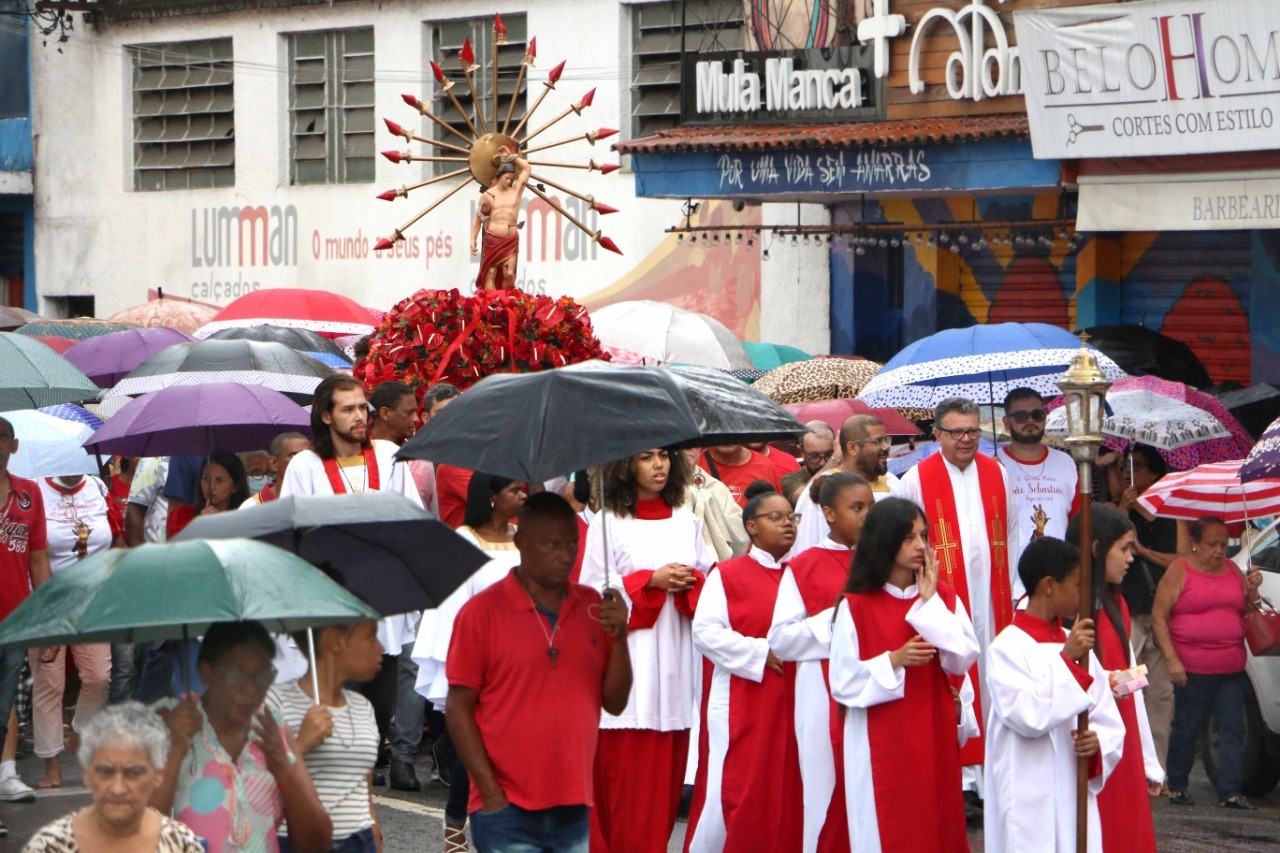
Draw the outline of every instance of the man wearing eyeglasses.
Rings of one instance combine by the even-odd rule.
[[[1012,621],[1011,550],[1021,539],[1008,472],[1002,464],[977,452],[981,433],[979,407],[970,399],[949,397],[935,408],[933,433],[941,449],[918,464],[903,476],[897,496],[912,500],[924,509],[929,524],[928,539],[937,557],[940,578],[951,584],[971,614],[983,661],[993,638]],[[971,738],[961,749],[967,818],[977,819],[980,800],[984,745],[982,737]],[[982,721],[987,692],[983,686],[973,705],[978,719]],[[978,664],[968,675],[974,684],[985,685]]]
[[[798,491],[829,464],[835,453],[835,434],[831,426],[821,421],[812,421],[805,424],[806,430],[801,440],[802,464],[798,469],[781,476],[782,492],[794,505],[798,496]]]
[[[873,415],[859,414],[848,417],[842,424],[839,436],[839,445],[842,452],[841,470],[863,477],[871,486],[876,501],[897,494],[898,479],[888,471],[888,459],[891,440],[882,421]],[[829,532],[829,527],[817,503],[813,486],[813,482],[826,474],[818,474],[810,483],[810,487],[801,490],[794,507],[801,520],[797,523],[797,534],[792,553],[797,554],[821,543]]]
[[[1005,398],[1003,423],[1011,438],[1011,443],[1000,448],[998,456],[1008,475],[1020,535],[1009,563],[1015,567],[1021,553],[1032,540],[1045,536],[1064,538],[1069,519],[1078,507],[1078,478],[1076,466],[1068,454],[1044,445],[1046,411],[1044,398],[1034,390],[1025,387],[1010,390]],[[1015,599],[1023,594],[1017,573],[1013,571],[1011,580]]]

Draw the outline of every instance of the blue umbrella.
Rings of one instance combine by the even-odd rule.
[[[864,388],[858,398],[871,407],[887,407],[931,409],[949,397],[966,397],[982,405],[1000,405],[1009,390],[1026,386],[1050,398],[1060,393],[1056,383],[1080,348],[1080,340],[1065,329],[1041,323],[1006,323],[942,331],[911,344],[890,360]],[[1093,350],[1103,373],[1113,382],[1126,375],[1108,356]]]
[[[38,411],[63,420],[86,425],[95,431],[106,422],[82,406],[71,404],[59,404],[51,406],[41,407]]]

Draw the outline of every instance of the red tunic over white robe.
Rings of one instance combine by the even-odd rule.
[[[846,583],[854,551],[826,538],[821,544],[790,558],[781,582],[768,637],[769,646],[782,661],[796,661],[794,720],[803,788],[804,827],[803,844],[804,853],[838,853],[849,849],[842,780],[843,764],[836,759],[842,740],[840,718],[830,694],[827,670],[835,605]]]
[[[1128,853],[1154,853],[1156,845],[1147,781],[1164,782],[1165,774],[1156,754],[1142,690],[1115,700],[1125,727],[1124,751],[1116,769],[1098,797],[1098,806],[1102,828],[1104,850],[1122,850]],[[1108,615],[1101,609],[1093,614],[1097,631],[1096,651],[1104,668],[1109,671],[1126,669],[1135,664],[1132,648],[1116,631]],[[1126,637],[1131,629],[1129,611],[1123,597],[1115,596],[1121,615]]]
[[[764,850],[786,853],[801,850],[803,831],[802,794],[797,746],[793,725],[795,664],[785,662],[783,675],[765,668],[770,649],[767,637],[784,567],[764,551],[752,546],[747,555],[722,562],[710,574],[701,594],[693,625],[694,645],[705,656],[698,772],[685,846],[688,853],[752,853]]]
[[[597,514],[590,522],[579,582],[604,591],[607,530],[609,584],[629,607],[628,642],[634,679],[626,708],[619,716],[602,715],[595,778],[596,793],[591,847],[595,853],[642,853],[665,849],[675,823],[688,755],[689,731],[696,717],[695,653],[692,640],[691,621],[706,570],[710,568],[700,521],[685,507],[673,509],[660,500],[638,502],[636,516],[622,517],[610,511]],[[655,571],[670,563],[681,563],[699,570],[697,587],[687,593],[672,594],[646,586]]]
[[[846,804],[851,848],[859,853],[874,851],[960,851],[968,849],[963,803],[959,792],[961,777],[958,719],[948,676],[963,676],[978,657],[978,643],[964,605],[950,586],[940,582],[936,595],[922,602],[914,585],[904,590],[888,584],[876,592],[847,594],[838,605],[832,635],[830,673],[832,696],[845,707],[843,750]],[[894,667],[889,655],[918,634],[939,650],[931,664],[915,667]]]
[[[810,480],[801,490],[795,504],[795,512],[801,516],[792,550],[793,555],[818,546],[828,537],[830,529],[821,508],[810,496],[810,490],[814,481]],[[882,477],[871,483],[874,501],[878,501],[890,497],[897,496],[900,481],[894,474],[886,472]],[[822,471],[815,475],[814,480],[820,480],[835,471]]]
[[[400,447],[389,441],[373,440],[362,456],[344,459],[324,460],[312,450],[302,450],[291,459],[279,489],[281,498],[297,495],[357,494],[371,491],[394,492],[405,497],[418,507],[423,507],[422,498],[406,462],[396,462],[394,456]],[[378,637],[388,655],[397,656],[404,645],[414,642],[420,614],[414,613],[385,618],[379,622]]]
[[[1070,853],[1076,849],[1076,796],[1077,762],[1072,734],[1079,713],[1090,711],[1089,725],[1098,735],[1101,753],[1093,759],[1088,787],[1088,851],[1101,853],[1102,838],[1096,798],[1122,757],[1125,729],[1103,667],[1091,652],[1087,671],[1062,655],[1066,634],[1059,626],[1018,610],[1013,623],[992,642],[986,663],[990,697],[986,744],[986,794],[984,806],[984,843],[987,850]]]

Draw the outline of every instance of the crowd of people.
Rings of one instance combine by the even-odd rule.
[[[1135,501],[1166,472],[1161,455],[1142,445],[1100,458],[1101,482],[1091,517],[1093,612],[1078,613],[1080,517],[1076,464],[1044,442],[1046,400],[1020,388],[1003,401],[1010,442],[991,457],[979,454],[979,407],[960,397],[939,404],[932,420],[937,449],[899,479],[887,471],[893,441],[875,415],[853,415],[838,430],[814,421],[795,446],[735,445],[692,450],[656,448],[548,483],[524,483],[484,472],[394,459],[398,448],[460,393],[439,384],[419,402],[410,386],[392,381],[368,390],[350,376],[333,375],[315,389],[310,436],[284,432],[258,453],[117,460],[109,481],[84,475],[27,481],[6,472],[21,437],[0,417],[0,619],[54,574],[102,550],[166,541],[201,514],[246,511],[286,496],[394,492],[445,521],[490,559],[447,600],[430,611],[317,631],[314,648],[253,623],[215,624],[198,643],[85,644],[0,654],[0,801],[35,797],[15,769],[18,719],[11,707],[29,668],[35,754],[46,761],[40,789],[62,785],[60,752],[73,748],[94,803],[43,828],[27,845],[33,850],[161,850],[381,850],[374,789],[421,790],[416,761],[428,742],[436,775],[449,789],[443,850],[666,851],[683,805],[689,810],[686,851],[968,850],[967,826],[984,825],[986,850],[1065,850],[1075,847],[1075,762],[1089,759],[1089,849],[1155,850],[1152,798],[1189,805],[1188,776],[1206,717],[1219,728],[1218,803],[1252,810],[1241,789],[1245,649],[1240,615],[1261,581],[1227,560],[1228,527],[1213,517],[1189,525],[1147,515]],[[1116,689],[1111,674],[1145,664],[1149,686],[1135,694]],[[68,654],[81,686],[69,729],[62,722]],[[1074,731],[1085,710],[1091,730]]]

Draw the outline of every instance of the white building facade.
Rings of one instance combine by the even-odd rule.
[[[456,55],[460,36],[472,37],[479,63],[487,66],[493,12],[503,14],[513,46],[502,51],[500,116],[507,112],[511,73],[529,38],[537,36],[536,58],[515,116],[539,96],[550,69],[564,59],[567,68],[530,124],[551,120],[594,87],[594,103],[539,136],[539,144],[602,127],[621,131],[609,141],[574,143],[537,155],[556,162],[619,162],[609,143],[653,130],[652,115],[669,107],[638,82],[642,56],[650,81],[657,69],[637,16],[680,18],[681,3],[553,2],[538,0],[504,8],[467,0],[438,2],[174,2],[131,18],[127,5],[78,29],[61,52],[32,43],[36,284],[41,310],[54,315],[89,303],[98,317],[143,301],[155,290],[222,306],[250,290],[280,287],[325,287],[382,310],[422,287],[472,291],[479,265],[467,248],[478,185],[466,187],[405,232],[406,239],[391,252],[374,253],[373,246],[454,184],[447,180],[390,203],[376,198],[383,191],[425,180],[462,164],[393,164],[377,152],[410,148],[418,155],[452,155],[393,136],[382,122],[386,117],[420,134],[459,142],[420,117],[401,100],[406,92],[443,111],[429,63],[438,61],[461,94],[468,90]],[[828,253],[819,247],[768,246],[766,223],[791,221],[794,205],[735,208],[728,202],[708,202],[699,213],[704,220],[741,227],[742,239],[691,244],[663,231],[684,221],[679,201],[638,198],[626,163],[614,174],[540,167],[548,179],[619,209],[608,217],[549,185],[546,192],[591,228],[610,236],[625,254],[607,252],[550,207],[527,194],[518,283],[525,291],[569,295],[594,307],[626,299],[658,299],[715,315],[741,336],[825,352],[829,349]],[[805,218],[828,215],[820,206],[805,206]],[[678,52],[671,60],[678,91]]]

